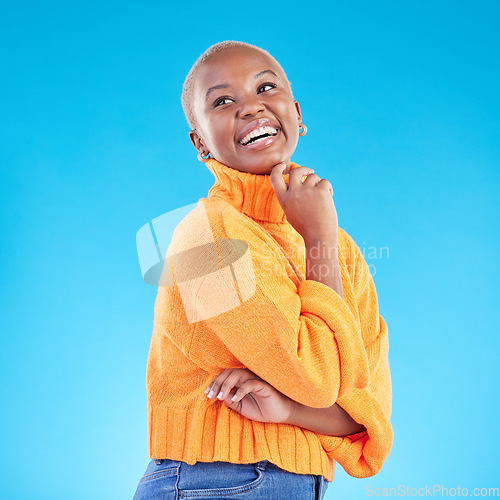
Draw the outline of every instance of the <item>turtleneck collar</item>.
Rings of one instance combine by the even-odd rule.
[[[286,222],[285,214],[272,187],[269,174],[263,175],[244,172],[226,166],[211,158],[206,164],[215,177],[215,182],[208,192],[208,198],[215,197],[225,199],[241,212],[256,220],[280,223]],[[288,183],[289,174],[283,174],[284,181]],[[290,170],[300,166],[291,162]]]

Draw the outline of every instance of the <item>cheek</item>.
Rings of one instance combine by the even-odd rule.
[[[294,132],[296,128],[298,135],[299,125],[299,121],[297,113],[295,106],[291,106],[289,102],[284,102],[280,107],[281,116],[284,116],[286,119],[286,126],[287,124],[289,134]]]
[[[299,135],[299,121],[297,116],[296,113],[290,113],[288,117],[287,116],[288,135],[289,139],[299,140],[298,139]]]
[[[220,150],[226,147],[228,139],[228,135],[227,128],[221,121],[216,119],[211,119],[208,124],[209,125],[207,129],[208,133],[206,137],[207,139],[207,146],[213,150]]]
[[[227,138],[231,136],[231,129],[232,131],[231,125],[228,121],[221,117],[222,118],[214,118],[210,121],[210,125],[211,135],[214,142],[219,142],[227,140]]]

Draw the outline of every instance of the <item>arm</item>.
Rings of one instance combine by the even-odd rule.
[[[335,235],[328,239],[314,238],[305,241],[306,253],[306,279],[313,280],[324,283],[338,293],[339,296],[343,298],[343,290],[338,257],[338,237]]]
[[[292,413],[286,423],[304,428],[320,434],[341,437],[355,434],[367,430],[364,426],[358,423],[343,409],[337,403],[327,408],[312,408],[295,402],[292,409]]]
[[[326,409],[311,408],[296,402],[281,393],[248,369],[231,368],[225,370],[218,374],[205,391],[208,399],[216,398],[222,401],[233,410],[250,419],[262,422],[281,423],[298,426],[315,432],[332,436],[347,436],[357,432],[366,431],[365,427],[358,424],[337,403]]]
[[[354,256],[354,269],[353,273],[354,293],[357,305],[361,327],[366,339],[365,350],[368,356],[369,370],[369,382],[365,388],[353,388],[340,396],[336,401],[339,406],[351,415],[354,420],[367,429],[358,436],[337,437],[325,435],[320,437],[323,445],[329,456],[338,461],[347,473],[354,477],[369,477],[378,473],[391,451],[393,440],[393,431],[390,420],[392,404],[392,386],[388,355],[389,348],[387,324],[379,313],[377,296],[374,282],[367,265],[358,247],[349,236],[350,247]]]
[[[333,436],[347,436],[366,430],[364,426],[359,424],[343,409],[336,403],[327,408],[313,408],[294,401],[292,407],[292,413],[285,423],[298,426],[318,433]],[[306,241],[306,259],[307,279],[321,282],[330,287],[343,297],[343,290],[338,257],[338,242],[336,238],[329,240],[316,238]]]
[[[324,434],[323,444],[329,455],[340,463],[347,473],[355,477],[371,477],[379,471],[390,452],[393,440],[393,432],[390,420],[392,401],[392,388],[388,357],[388,334],[386,322],[379,314],[376,290],[370,271],[359,249],[353,240],[349,237],[350,254],[354,257],[354,271],[350,279],[352,285],[362,334],[369,365],[369,378],[367,386],[353,387],[337,396],[336,404],[327,409],[310,408],[298,405],[295,420],[298,424]],[[328,261],[319,264],[328,271],[326,277],[317,276],[308,270],[308,276],[330,287],[343,296],[334,278],[340,278],[339,273],[331,274],[337,262],[333,259],[328,266]],[[329,239],[320,241],[320,245],[326,245],[327,251],[319,255],[329,259],[330,246],[336,249],[335,242],[329,246]],[[336,231],[312,231],[313,236],[318,234],[329,235],[336,234]],[[306,248],[309,244],[308,232],[300,232],[305,236]],[[347,300],[351,301],[353,297],[349,288]],[[335,436],[332,431],[338,431],[337,426],[344,428]],[[291,214],[301,213],[300,207]],[[306,256],[313,256],[310,249]],[[299,219],[297,228],[302,227]],[[314,262],[308,259],[308,266]],[[357,435],[349,434],[357,431]],[[296,201],[292,196],[291,201]],[[309,214],[310,219],[314,214]],[[344,432],[348,434],[343,437]]]

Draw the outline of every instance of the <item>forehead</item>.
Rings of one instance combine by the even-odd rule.
[[[222,84],[240,81],[245,78],[252,77],[264,70],[271,70],[275,72],[280,79],[287,80],[280,66],[268,55],[250,47],[232,47],[218,53],[202,64],[197,73],[195,81],[195,93],[202,93],[212,86]]]

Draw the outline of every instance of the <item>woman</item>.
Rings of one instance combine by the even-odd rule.
[[[155,317],[147,374],[150,463],[138,487],[135,498],[235,498],[239,499],[322,498],[333,477],[337,460],[352,477],[370,477],[379,471],[392,448],[391,397],[387,325],[379,313],[375,286],[363,256],[352,238],[338,226],[331,183],[291,161],[300,135],[305,135],[301,112],[282,67],[264,50],[238,42],[223,42],[208,49],[193,66],[184,84],[183,101],[192,143],[217,180],[208,193],[176,228],[166,259],[155,306]]]

